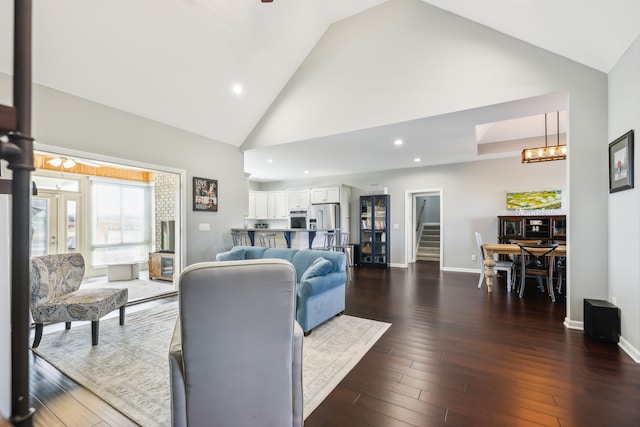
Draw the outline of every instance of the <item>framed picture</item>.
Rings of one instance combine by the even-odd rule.
[[[218,180],[195,177],[193,179],[193,211],[204,211],[217,212],[218,208]]]
[[[610,193],[630,189],[634,187],[633,178],[633,160],[634,156],[633,149],[633,129],[609,144],[609,189]]]
[[[562,206],[562,199],[561,190],[543,190],[539,191],[517,192],[507,192],[507,210],[513,210],[522,209],[526,210],[545,209],[560,209]]]

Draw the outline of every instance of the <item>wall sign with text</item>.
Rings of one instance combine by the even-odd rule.
[[[218,208],[218,180],[194,177],[193,180],[193,211],[204,211],[217,212]]]

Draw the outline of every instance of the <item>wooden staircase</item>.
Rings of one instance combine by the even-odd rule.
[[[416,254],[416,261],[440,261],[440,224],[425,224],[422,231]]]

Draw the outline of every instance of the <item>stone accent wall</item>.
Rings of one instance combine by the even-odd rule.
[[[166,173],[156,172],[155,179],[155,248],[158,252],[161,248],[161,221],[168,220],[175,220],[175,195],[177,191],[178,181],[178,175],[173,173]]]

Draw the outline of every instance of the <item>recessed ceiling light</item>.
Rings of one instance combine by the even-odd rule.
[[[237,83],[232,86],[232,90],[234,94],[241,94],[243,91],[243,86],[240,84]]]
[[[307,174],[309,174],[309,172],[310,171],[306,170],[302,173]]]
[[[397,139],[394,141],[394,145],[399,146],[403,144],[403,140],[401,139]]]
[[[267,159],[267,163],[273,163],[273,159]]]
[[[414,157],[414,162],[421,162],[421,158],[417,157],[415,159]]]

